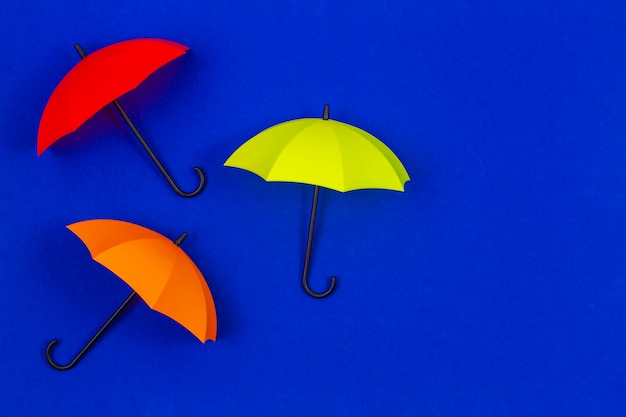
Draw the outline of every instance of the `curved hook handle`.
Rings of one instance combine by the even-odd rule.
[[[315,185],[310,218],[309,228],[307,241],[307,245],[303,270],[302,283],[304,289],[309,295],[315,298],[323,298],[329,295],[334,289],[336,284],[336,280],[335,276],[331,276],[330,281],[330,287],[325,292],[319,293],[312,291],[308,284],[308,273],[312,248],[312,243],[313,239],[316,216],[320,187]]]
[[[303,277],[302,283],[303,287],[307,293],[311,296],[315,298],[323,298],[329,295],[334,289],[336,284],[336,280],[335,276],[331,276],[330,279],[330,285],[328,289],[324,292],[320,293],[315,292],[308,287],[308,282],[306,273],[305,271],[305,275]]]
[[[185,192],[180,189],[169,175],[161,165],[157,164],[161,172],[165,177],[168,182],[172,188],[178,195],[182,197],[189,198],[193,197],[199,194],[203,190],[206,181],[204,172],[198,167],[193,167],[194,171],[198,174],[200,180],[199,184],[195,190],[190,192]]]
[[[47,344],[45,355],[48,362],[54,369],[61,370],[67,370],[76,365],[76,364],[95,342],[114,320],[133,299],[137,294],[134,290],[101,327],[89,341],[73,359],[67,365],[60,365],[53,360],[51,353],[53,347],[58,343],[58,339],[54,339]]]
[[[74,358],[71,362],[66,365],[61,365],[55,362],[52,357],[51,352],[52,348],[58,343],[58,339],[52,339],[48,344],[46,348],[45,354],[47,362],[56,370],[67,370],[73,367],[84,354],[89,346],[87,346]]]
[[[198,167],[193,167],[200,179],[200,183],[194,191],[188,192],[182,191],[174,181],[162,164],[133,123],[118,101],[114,99],[113,103],[122,117],[125,121],[138,140],[169,184],[174,191],[180,196],[188,198],[198,195],[203,189],[205,185],[205,176],[202,170]]]

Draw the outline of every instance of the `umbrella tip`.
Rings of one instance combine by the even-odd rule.
[[[81,58],[85,58],[87,55],[83,48],[79,45],[81,44],[76,43],[74,46],[76,50],[80,56]]]
[[[329,104],[325,104],[324,107],[323,114],[322,118],[324,119],[322,120],[329,120],[329,116],[330,108]]]
[[[180,246],[184,240],[185,240],[188,235],[188,233],[187,232],[183,232],[176,240],[175,242],[174,242],[176,246]]]

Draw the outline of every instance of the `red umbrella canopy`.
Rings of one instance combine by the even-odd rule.
[[[124,41],[102,48],[88,55],[72,68],[59,83],[46,104],[39,126],[37,150],[39,155],[60,138],[74,131],[97,112],[115,99],[135,88],[151,74],[164,65],[185,53],[190,48],[175,42],[154,38],[144,38]]]

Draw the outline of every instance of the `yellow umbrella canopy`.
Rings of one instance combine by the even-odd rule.
[[[405,182],[409,180],[409,175],[397,156],[381,141],[366,131],[349,124],[323,118],[303,118],[277,124],[259,133],[238,148],[223,165],[248,170],[269,181],[296,182],[320,186],[343,192],[359,189],[385,189],[403,191]]]
[[[320,186],[342,192],[360,189],[381,189],[404,191],[404,183],[410,179],[408,173],[399,159],[383,142],[364,130],[349,124],[329,119],[329,105],[324,105],[323,118],[301,118],[274,125],[254,136],[238,148],[227,160],[224,165],[244,169],[254,173],[267,181],[294,182],[315,185],[302,282],[306,292],[313,297],[321,298],[330,294],[335,287],[336,277],[332,276],[329,289],[321,294],[310,289],[308,285],[308,272],[317,206]]]

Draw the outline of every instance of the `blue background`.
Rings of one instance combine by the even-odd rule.
[[[1,271],[0,415],[266,416],[626,416],[626,3],[619,1],[399,1],[229,2],[161,0],[150,2],[131,0],[42,2],[28,0],[0,5],[2,76],[0,80]],[[321,292],[330,274],[338,275],[337,291],[323,301],[307,297],[299,284],[312,191],[310,185],[267,183],[251,173],[221,166],[237,147],[262,129],[289,119],[321,116],[323,103],[331,103],[331,118],[354,124],[379,137],[400,157],[412,177],[404,192],[366,190],[344,193],[322,189],[310,285]],[[205,275],[216,301],[219,323],[217,342],[203,345],[181,327],[137,301],[72,371],[58,373],[47,365],[43,353],[48,340],[58,337],[57,360],[67,361],[130,292],[125,284],[92,260],[81,242],[63,226],[80,220],[106,217],[136,222],[174,239],[185,229],[190,233],[183,247]],[[190,46],[190,53],[159,71],[120,101],[184,190],[195,187],[194,164],[204,168],[209,182],[202,195],[190,200],[175,197],[112,107],[103,110],[80,129],[37,157],[36,139],[40,115],[55,85],[79,59],[72,45],[79,41],[87,52],[135,37],[162,37]]]

